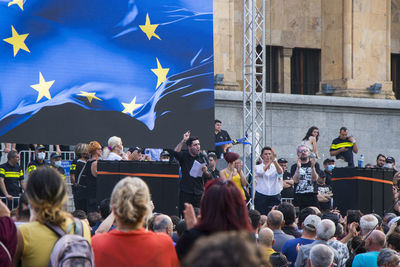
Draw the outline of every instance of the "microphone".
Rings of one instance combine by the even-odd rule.
[[[200,154],[204,161],[204,163],[205,161],[208,167],[209,165],[209,163],[207,153],[206,155],[205,151],[202,151]]]

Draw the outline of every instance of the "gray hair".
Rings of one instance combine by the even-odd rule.
[[[322,244],[318,244],[318,245],[313,246],[310,252],[310,257],[311,265],[314,267],[325,267],[330,266],[333,262],[334,258],[334,254],[332,250],[326,245]]]
[[[159,215],[155,218],[153,226],[153,231],[156,232],[164,232],[172,225],[172,221],[169,216],[162,214],[163,215]]]
[[[398,256],[396,251],[388,248],[385,248],[381,250],[377,258],[377,263],[379,267],[384,266],[385,266],[385,263],[389,263],[394,261]]]
[[[375,216],[371,214],[368,214],[361,217],[360,222],[361,234],[364,235],[365,235],[375,229],[375,228],[378,224],[378,220]]]
[[[334,236],[336,228],[335,229],[335,225],[332,220],[326,219],[321,220],[321,223],[318,224],[317,229],[317,237],[321,240],[327,241]]]

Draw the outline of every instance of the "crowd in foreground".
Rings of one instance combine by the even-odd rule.
[[[322,213],[317,207],[305,207],[297,216],[294,205],[288,203],[282,203],[272,208],[266,216],[255,210],[248,210],[242,194],[236,185],[230,180],[216,179],[211,180],[206,184],[200,203],[198,214],[191,204],[185,204],[184,219],[153,213],[153,206],[149,189],[145,182],[139,178],[126,177],[117,183],[108,202],[102,204],[101,219],[95,219],[93,214],[89,215],[82,211],[76,211],[72,214],[65,211],[65,204],[67,197],[67,187],[61,175],[54,169],[44,166],[32,172],[28,179],[25,192],[27,199],[24,207],[19,207],[20,212],[12,216],[6,205],[0,202],[0,239],[2,246],[0,250],[0,266],[49,266],[60,266],[60,262],[70,266],[154,266],[316,266],[398,266],[400,247],[400,217],[392,213],[385,214],[383,218],[376,214],[363,214],[356,210],[349,210],[343,218],[337,210]],[[63,245],[68,244],[67,249]]]
[[[255,209],[249,211],[246,203],[248,199],[247,182],[238,153],[229,152],[229,144],[223,146],[223,150],[205,154],[201,151],[199,139],[187,131],[173,151],[161,151],[160,159],[176,160],[182,169],[179,190],[179,212],[183,218],[155,213],[148,187],[141,179],[128,177],[122,180],[115,186],[110,199],[96,203],[97,160],[150,160],[141,148],[132,148],[125,152],[120,138],[115,136],[110,138],[107,146],[103,147],[96,141],[75,146],[77,158],[71,166],[71,175],[76,210],[71,214],[65,211],[65,203],[67,196],[65,176],[60,165],[61,155],[56,153],[50,154],[50,164],[44,161],[43,155],[45,148],[39,145],[35,150],[35,159],[28,167],[29,177],[25,184],[18,168],[19,154],[10,150],[8,154],[7,169],[3,169],[5,176],[10,175],[8,180],[0,175],[1,189],[7,198],[13,199],[11,192],[24,191],[17,210],[10,211],[1,203],[1,242],[0,257],[6,265],[36,266],[57,265],[57,260],[73,266],[109,266],[113,264],[120,266],[326,266],[397,266],[399,262],[400,240],[398,191],[394,185],[393,196],[396,201],[392,209],[381,217],[376,214],[363,214],[356,210],[342,211],[343,216],[329,204],[332,196],[329,190],[327,174],[332,172],[333,159],[325,160],[323,170],[316,161],[317,153],[311,138],[297,147],[298,161],[287,169],[287,161],[278,158],[273,148],[263,147],[255,172]],[[347,129],[341,128],[339,140],[332,143],[332,152],[339,151],[336,156],[354,149],[356,143],[354,138],[347,140]],[[281,201],[285,189],[293,195],[293,202],[299,209],[299,214],[291,203]],[[222,157],[227,161],[227,167],[218,171],[215,162]],[[69,239],[68,251],[63,250],[64,245]],[[216,139],[222,131],[216,132]]]

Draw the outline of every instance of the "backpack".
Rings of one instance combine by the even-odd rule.
[[[48,266],[51,267],[67,267],[71,266],[86,267],[90,267],[94,266],[94,257],[92,249],[90,244],[83,236],[83,226],[81,221],[75,218],[74,219],[74,234],[67,234],[62,228],[58,226],[54,226],[46,223],[47,228],[48,227],[60,237],[53,247],[50,257],[50,260]]]

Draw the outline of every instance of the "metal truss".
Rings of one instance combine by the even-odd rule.
[[[265,145],[266,134],[265,133],[266,83],[266,55],[265,26],[265,0],[243,0],[243,135],[246,136],[251,144],[251,146],[247,146],[243,145],[243,170],[246,177],[251,177],[252,204],[254,208],[255,183],[254,172],[255,164],[260,155],[261,150]]]

